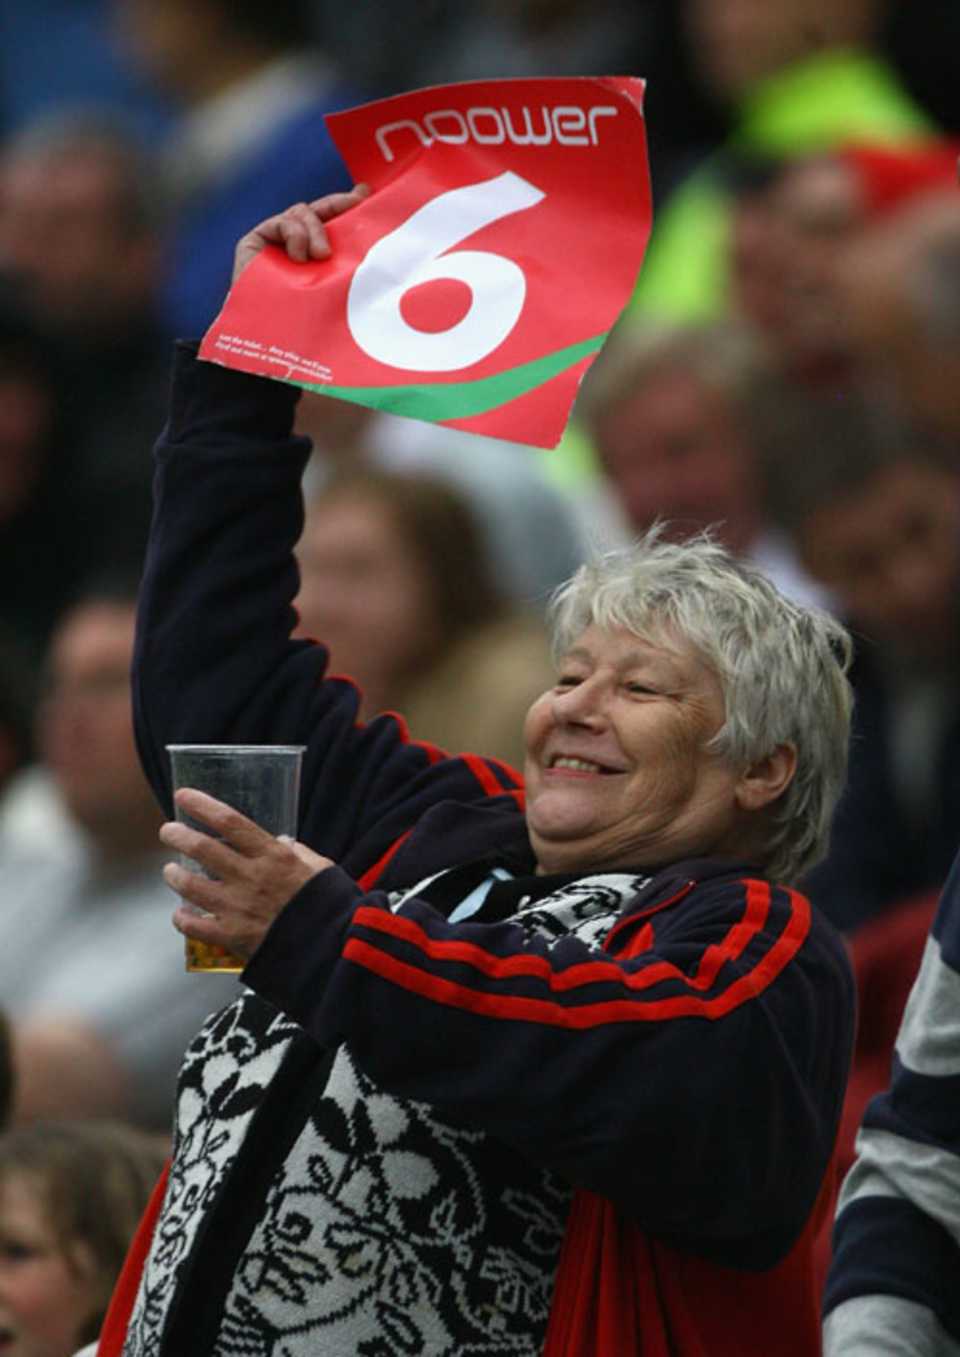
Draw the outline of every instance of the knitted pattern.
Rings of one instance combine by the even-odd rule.
[[[274,1174],[237,1268],[221,1294],[204,1295],[195,1302],[223,1310],[212,1357],[399,1357],[535,1357],[542,1345],[570,1192],[566,1185],[479,1129],[447,1122],[428,1105],[391,1096],[372,1083],[343,1046],[336,1053],[325,1088]],[[175,1154],[168,1193],[128,1332],[125,1357],[174,1357],[162,1338],[172,1307],[189,1304],[189,1274],[204,1251],[220,1247],[224,1230],[204,1231],[205,1216],[215,1203],[229,1214],[229,1194],[242,1189],[244,1144],[252,1117],[268,1095],[273,1101],[271,1117],[283,1120],[283,1061],[298,1028],[248,991],[206,1025],[187,1052],[179,1089]],[[559,939],[571,932],[597,947],[645,880],[634,875],[607,873],[563,886],[544,898],[523,902],[513,917],[526,931]],[[390,898],[393,908],[410,894],[400,891]]]

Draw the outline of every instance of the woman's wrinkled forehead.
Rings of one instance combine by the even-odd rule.
[[[702,671],[723,690],[723,686],[716,662],[698,644],[670,619],[651,611],[645,621],[624,625],[618,622],[604,623],[593,621],[571,638],[558,654],[558,660],[590,653],[590,636],[617,637],[621,643],[619,651],[621,668],[640,667],[653,664],[678,680],[694,671]]]

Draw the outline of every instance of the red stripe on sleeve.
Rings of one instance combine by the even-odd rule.
[[[610,1021],[653,1021],[683,1016],[720,1018],[767,987],[794,956],[809,931],[810,906],[804,897],[790,890],[791,916],[782,934],[753,969],[736,979],[723,993],[707,1000],[692,992],[660,1000],[642,1001],[633,997],[565,1007],[549,1000],[480,992],[395,959],[368,942],[352,937],[344,949],[344,956],[404,988],[443,1003],[500,1018],[538,1021],[559,1026],[586,1027]],[[664,980],[679,980],[689,991],[707,988],[706,977],[689,977],[668,962],[658,962],[630,975],[614,962],[587,962],[555,973],[546,959],[529,953],[501,959],[470,942],[433,940],[414,921],[366,906],[358,909],[354,922],[411,943],[430,959],[466,963],[495,980],[528,976],[544,981],[552,992],[563,992],[594,982],[612,982],[632,995]],[[748,914],[716,949],[725,955],[711,958],[707,973],[742,952],[757,920]],[[762,891],[752,909],[767,910]]]
[[[491,796],[501,795],[506,789],[501,786],[493,772],[484,759],[472,754],[463,754],[462,758],[484,791]]]
[[[655,936],[652,924],[647,922],[635,932],[629,941],[625,949],[619,954],[625,958],[632,958],[641,954],[652,946]]]
[[[389,709],[380,714],[391,717],[398,726],[401,739],[403,743],[412,745],[423,750],[427,757],[428,764],[432,765],[448,757],[447,751],[430,742],[411,737],[408,724],[402,713]]]
[[[791,903],[791,914],[783,933],[776,944],[762,959],[746,979],[755,979],[758,992],[767,987],[787,962],[799,949],[809,932],[811,921],[811,907],[805,896],[796,891],[784,888]]]
[[[715,1020],[725,1016],[768,986],[795,954],[806,933],[800,929],[786,930],[758,967],[738,979],[723,994],[707,1000],[691,993],[645,1002],[630,998],[564,1007],[549,1000],[481,992],[431,974],[392,957],[360,939],[350,938],[344,949],[343,956],[404,989],[436,1002],[502,1020],[520,1020],[580,1030],[615,1022],[655,1022],[690,1016]]]
[[[501,786],[487,762],[476,755],[467,754],[459,756],[476,779],[485,793],[492,796],[511,795],[520,810],[524,810],[525,792],[522,786]],[[398,838],[374,864],[358,878],[358,886],[368,891],[378,880],[396,853],[412,832],[412,828]],[[446,752],[432,744],[417,740],[410,740],[406,723],[399,713],[386,713],[397,722],[403,739],[423,750],[431,764],[447,757]],[[497,764],[515,782],[516,772],[506,764]]]
[[[753,879],[745,881],[747,902],[744,917],[731,928],[721,943],[712,944],[705,950],[692,983],[698,988],[709,988],[724,964],[741,956],[750,942],[764,928],[769,912],[771,893],[769,882]]]
[[[546,981],[553,989],[561,991],[600,981],[618,981],[637,988],[643,988],[680,973],[668,963],[661,962],[629,978],[617,963],[610,961],[585,962],[556,972],[546,958],[528,952],[503,958],[475,944],[461,940],[439,940],[431,938],[419,924],[409,918],[369,906],[360,906],[354,917],[354,923],[413,944],[422,953],[433,960],[466,963],[494,980],[522,976],[532,976]]]

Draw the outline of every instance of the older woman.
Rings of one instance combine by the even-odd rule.
[[[394,715],[357,723],[358,693],[348,680],[326,676],[323,645],[290,639],[306,443],[291,436],[295,389],[201,363],[183,346],[159,462],[157,509],[142,597],[135,685],[140,750],[159,797],[171,809],[167,741],[299,742],[307,746],[299,844],[279,841],[196,789],[177,793],[180,806],[224,838],[169,822],[164,843],[199,859],[217,880],[167,867],[180,930],[248,957],[242,995],[203,1029],[184,1058],[171,1177],[129,1318],[117,1305],[108,1331],[127,1356],[244,1353],[348,1357],[710,1354],[797,1357],[818,1350],[811,1239],[829,1194],[829,1168],[851,1044],[854,997],[842,946],[831,929],[788,884],[819,855],[843,775],[849,713],[846,633],[832,620],[789,603],[760,575],[707,538],[676,544],[649,536],[633,551],[583,568],[555,600],[558,678],[527,716],[525,783],[501,763],[411,742]],[[294,258],[305,211],[302,207],[256,231],[245,246],[285,238]]]

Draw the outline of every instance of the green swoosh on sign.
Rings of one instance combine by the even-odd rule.
[[[299,382],[295,384],[306,390],[350,401],[395,414],[436,422],[478,415],[499,407],[541,385],[585,357],[601,348],[607,336],[606,332],[489,377],[470,382],[354,387]]]

